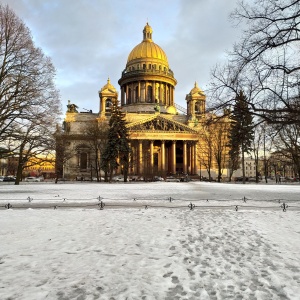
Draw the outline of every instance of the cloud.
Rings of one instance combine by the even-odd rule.
[[[175,102],[185,107],[185,96],[192,88],[196,80],[203,90],[208,83],[210,70],[224,55],[226,49],[230,48],[239,33],[238,29],[232,27],[228,19],[228,15],[235,5],[236,0],[164,0],[141,1],[137,0],[122,1],[118,0],[24,0],[2,0],[9,5],[28,26],[32,32],[36,44],[42,48],[46,54],[50,56],[57,70],[57,85],[61,93],[61,97],[64,109],[69,99],[81,108],[91,109],[95,112],[99,110],[98,92],[110,76],[112,84],[119,90],[118,81],[126,64],[128,55],[133,48],[142,41],[142,30],[148,20],[153,29],[153,39],[167,54],[170,66],[173,71],[178,82],[175,92]]]

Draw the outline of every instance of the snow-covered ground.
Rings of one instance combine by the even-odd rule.
[[[23,183],[19,186],[0,184],[0,299],[35,299],[129,299],[171,299],[267,299],[300,299],[300,185],[224,184],[199,182],[181,183],[166,182],[148,183],[79,183]],[[105,205],[103,210],[98,209],[99,197]],[[285,213],[280,206],[284,203],[288,205]],[[12,208],[5,208],[9,202]]]

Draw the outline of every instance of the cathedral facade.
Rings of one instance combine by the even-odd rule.
[[[143,30],[143,41],[134,47],[128,56],[126,65],[118,82],[120,86],[120,100],[119,94],[109,79],[99,92],[99,98],[100,102],[99,113],[85,112],[77,112],[77,105],[69,103],[64,122],[64,130],[58,130],[56,135],[58,140],[64,144],[64,154],[57,150],[57,159],[61,161],[57,168],[61,176],[70,179],[78,177],[93,177],[97,166],[95,162],[102,155],[93,151],[88,136],[84,134],[84,130],[90,123],[108,124],[111,106],[114,101],[118,101],[123,112],[125,113],[130,142],[131,152],[129,175],[148,176],[175,174],[199,174],[201,170],[201,163],[199,158],[201,154],[201,139],[206,118],[206,96],[196,83],[186,97],[187,108],[183,108],[175,103],[174,91],[177,82],[169,65],[167,56],[161,47],[154,43],[152,39],[152,29],[147,22]],[[115,173],[122,174],[122,165]]]

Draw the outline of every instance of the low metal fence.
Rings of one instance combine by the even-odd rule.
[[[230,209],[235,211],[246,210],[281,210],[285,212],[288,210],[300,210],[300,200],[278,199],[250,199],[245,197],[238,199],[211,199],[207,198],[203,199],[186,199],[170,197],[146,198],[127,198],[129,199],[108,198],[100,196],[85,199],[63,198],[57,197],[57,199],[35,199],[29,196],[25,199],[0,199],[0,209],[26,209],[30,208],[35,209],[57,209],[80,208],[100,209],[100,210],[112,208],[117,209],[135,208],[142,209],[158,208],[173,209],[187,209],[191,210],[200,209]]]

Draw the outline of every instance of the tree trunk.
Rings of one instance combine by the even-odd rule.
[[[265,182],[268,183],[268,178],[267,180],[268,175],[268,171],[267,162],[268,161],[264,160],[264,168],[265,178]]]
[[[230,168],[229,171],[229,182],[233,181],[232,180],[232,176],[234,171],[233,168]]]
[[[218,165],[218,182],[221,182],[222,172],[222,170],[221,165]]]
[[[22,157],[20,154],[17,168],[17,171],[15,185],[19,185],[20,182],[22,178],[23,165],[22,161]]]

